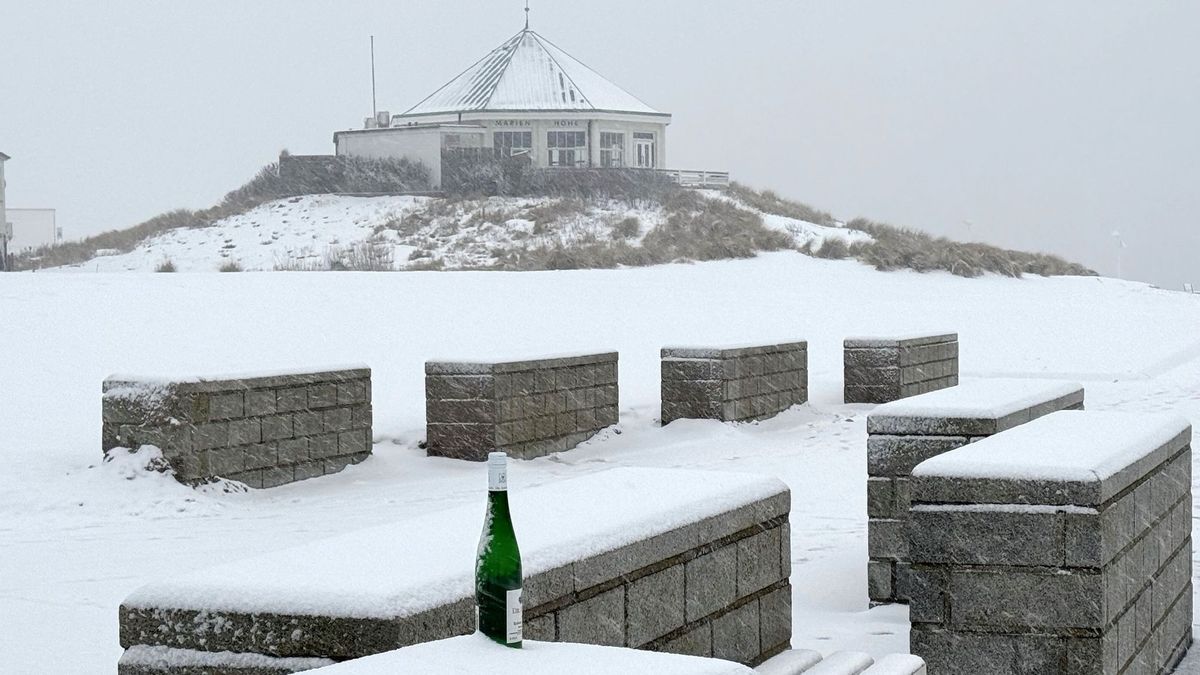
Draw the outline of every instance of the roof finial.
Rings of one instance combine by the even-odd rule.
[[[526,0],[525,13],[526,14],[525,21],[525,30],[528,31],[530,27],[530,20],[529,15],[530,11],[529,0]]]

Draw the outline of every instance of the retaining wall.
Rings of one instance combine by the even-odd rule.
[[[993,379],[973,381],[960,386],[880,406],[868,416],[868,574],[868,594],[872,603],[906,602],[909,550],[907,530],[911,491],[910,473],[922,461],[1025,423],[1055,411],[1083,407],[1084,391],[1078,384],[1050,381]]]
[[[857,338],[844,340],[844,399],[846,403],[885,403],[958,385],[959,365],[959,347],[957,334],[886,338]]]
[[[484,461],[488,452],[503,451],[514,457],[528,459],[570,449],[607,427],[618,424],[618,353],[599,354],[499,363],[427,362],[426,369],[427,448],[429,455]]]
[[[789,492],[777,479],[749,475],[668,470],[618,469],[510,493],[514,523],[524,559],[524,634],[527,639],[618,646],[720,658],[754,665],[788,648],[791,635]],[[144,587],[126,599],[120,610],[120,644],[128,650],[119,671],[124,675],[191,675],[187,663],[207,662],[206,675],[260,675],[245,664],[276,667],[276,672],[299,672],[283,659],[347,660],[474,631],[473,571],[482,510],[475,504],[202,571]],[[655,494],[654,509],[621,505],[644,505],[647,494]],[[158,666],[149,667],[147,653],[164,655]],[[598,502],[611,507],[597,512]]]
[[[136,449],[146,444],[159,447],[180,481],[191,483],[205,482],[218,477],[238,481],[255,488],[267,488],[340,471],[371,456],[372,440],[371,370],[363,368],[206,380],[169,381],[134,377],[111,377],[103,383],[102,416],[102,445],[105,452],[118,447]]]
[[[1165,416],[1063,411],[928,461],[915,468],[914,498],[911,515],[911,648],[927,661],[930,675],[1023,675],[1034,672],[1072,675],[1169,674],[1190,646],[1192,627],[1192,558],[1191,429],[1186,420]]]
[[[677,419],[715,419],[725,421],[745,421],[769,418],[795,405],[806,403],[808,399],[807,342],[796,342],[783,344],[729,348],[664,348],[661,352],[661,377],[662,423],[667,424]]]

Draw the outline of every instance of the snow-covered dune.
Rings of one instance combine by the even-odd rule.
[[[907,650],[907,618],[903,608],[866,609],[865,406],[841,404],[841,340],[847,336],[937,329],[961,333],[963,376],[1067,377],[1085,382],[1088,408],[1178,412],[1200,422],[1200,296],[1156,290],[1144,285],[1100,278],[962,279],[945,274],[881,273],[855,262],[820,260],[789,251],[751,260],[606,271],[365,274],[16,274],[0,276],[0,458],[0,671],[74,673],[111,672],[120,653],[115,609],[123,597],[149,580],[441,508],[481,502],[481,474],[474,464],[425,457],[415,444],[423,437],[423,361],[436,358],[518,358],[546,352],[620,350],[621,426],[568,453],[513,465],[513,490],[622,465],[756,472],[777,476],[791,485],[795,646],[827,652],[850,648],[880,654]],[[196,491],[137,469],[144,455],[113,463],[100,462],[100,381],[112,372],[191,375],[306,367],[362,361],[374,368],[375,456],[342,474],[262,492]],[[734,425],[692,421],[656,426],[659,347],[809,339],[812,403],[760,424]],[[277,227],[243,225],[238,247],[261,247],[286,216],[280,208]],[[403,212],[411,202],[377,206],[379,219]],[[340,240],[373,228],[365,221],[337,235]]]
[[[149,238],[127,253],[108,250],[86,262],[53,270],[73,272],[151,272],[169,261],[178,272],[216,272],[229,264],[245,271],[327,269],[333,261],[358,246],[369,245],[385,258],[387,268],[400,270],[433,262],[443,269],[481,268],[494,264],[499,253],[551,245],[574,246],[588,242],[619,242],[637,245],[647,232],[668,219],[662,205],[601,200],[571,201],[558,209],[551,198],[503,198],[446,201],[441,199],[402,196],[362,197],[331,195],[311,195],[277,200],[202,228],[178,228]],[[705,198],[732,201],[745,210],[760,213],[765,227],[788,234],[797,246],[819,248],[826,239],[835,238],[850,243],[871,240],[864,232],[814,224],[783,216],[761,213],[716,191],[705,191]],[[633,222],[638,231],[620,231],[621,224]]]

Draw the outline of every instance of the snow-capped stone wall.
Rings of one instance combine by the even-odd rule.
[[[735,473],[622,468],[526,489],[510,487],[510,503],[524,567],[524,638],[532,640],[628,647],[756,664],[787,649],[791,638],[790,492],[785,484],[771,477]],[[479,502],[167,579],[138,589],[121,604],[120,643],[127,650],[119,671],[123,675],[192,675],[191,665],[204,663],[206,675],[259,675],[264,658],[348,660],[472,632],[475,626],[474,567],[484,492],[481,485]],[[297,661],[273,661],[280,673],[314,668],[289,666]]]
[[[844,398],[846,403],[885,403],[957,385],[959,372],[959,347],[957,334],[878,338],[852,338],[844,341]]]
[[[492,451],[503,451],[514,457],[528,459],[571,449],[602,430],[618,423],[618,354],[614,352],[500,363],[426,362],[427,451],[431,455],[481,461]]]
[[[745,421],[769,418],[793,406],[808,402],[807,341],[782,344],[725,348],[668,347],[661,350],[661,377],[662,424],[678,419],[715,419],[725,421]]]
[[[1191,643],[1192,620],[1191,469],[1191,426],[1185,419],[1169,416],[1074,411],[1056,413],[924,462],[915,468],[911,526],[911,645],[914,653],[926,660],[930,675],[1012,675],[1044,672],[1089,674],[1171,672]]]
[[[372,450],[371,371],[365,367],[347,369],[209,379],[162,380],[137,377],[114,376],[103,382],[103,451],[119,447],[134,449],[147,445],[158,447],[180,481],[197,483],[219,478],[237,481],[254,488],[268,488],[336,472],[367,459]]]
[[[923,461],[1059,410],[1082,408],[1084,399],[1084,390],[1075,383],[1021,379],[990,379],[969,382],[959,386],[879,406],[868,417],[868,485],[868,595],[873,603],[905,602],[907,598],[909,547],[907,533],[911,488],[910,474],[913,468]]]

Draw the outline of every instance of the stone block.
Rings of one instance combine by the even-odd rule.
[[[313,442],[308,438],[299,438],[295,439],[285,439],[272,444],[276,451],[276,464],[282,465],[295,464],[314,459],[322,459],[321,455],[314,456],[312,449]]]
[[[738,547],[734,544],[715,550],[686,563],[686,620],[690,623],[703,618],[729,605],[738,597],[737,578]]]
[[[686,624],[684,595],[685,575],[683,567],[677,565],[633,581],[627,587],[626,628],[626,646],[640,647]]]
[[[328,433],[331,432],[341,432],[348,431],[354,428],[351,409],[345,407],[324,410],[322,414],[323,418],[323,431]]]
[[[325,383],[315,384],[308,387],[307,398],[307,409],[319,409],[333,407],[338,405],[338,393],[336,383]]]
[[[713,620],[712,627],[713,657],[745,664],[753,663],[760,653],[760,618],[758,601],[755,600]]]
[[[891,602],[896,598],[893,583],[893,562],[881,560],[869,560],[867,564],[868,596],[872,602]]]
[[[293,415],[277,415],[275,416],[262,418],[261,422],[262,430],[262,437],[263,441],[271,441],[280,440],[293,437]]]
[[[358,430],[356,431],[343,432],[338,434],[338,444],[339,454],[344,455],[351,455],[370,452],[371,448],[370,438],[367,431]]]
[[[781,648],[789,649],[792,633],[792,590],[790,585],[775,590],[760,597],[759,601],[760,617],[760,630],[761,652],[766,653],[772,652]]]
[[[322,434],[325,430],[323,412],[319,410],[306,410],[297,412],[293,416],[293,429],[292,433],[297,437],[304,437]]]
[[[565,642],[611,646],[626,646],[625,623],[625,587],[619,586],[608,591],[565,607],[557,612],[558,640]]]
[[[239,473],[245,470],[245,452],[243,448],[237,447],[218,447],[209,449],[204,452],[204,461],[210,474],[216,476],[225,476]]]
[[[717,380],[722,379],[723,375],[719,362],[708,360],[694,360],[672,359],[663,360],[661,366],[663,381],[688,381]]]
[[[555,622],[555,615],[552,613],[528,619],[523,622],[522,639],[545,642],[553,642],[557,640],[557,636]]]
[[[758,533],[737,542],[737,595],[743,597],[769,586],[783,578],[780,566],[780,528],[774,528]]]
[[[195,426],[195,441],[197,449],[204,450],[227,447],[230,445],[229,428],[229,422],[215,422]]]
[[[284,413],[309,409],[308,400],[308,392],[307,387],[293,387],[281,389],[276,392],[276,413]]]
[[[259,443],[244,447],[244,468],[248,471],[266,468],[277,465],[279,462],[278,444],[272,443],[266,444]]]
[[[262,441],[261,429],[261,420],[253,418],[231,420],[229,423],[229,445],[245,445],[258,443]]]
[[[323,435],[310,437],[302,440],[307,441],[308,457],[311,459],[322,459],[339,455],[338,434],[321,434]]]
[[[296,481],[293,466],[286,466],[284,467],[270,467],[263,469],[262,479],[263,483],[263,488],[272,488]]]
[[[512,375],[499,376],[489,375],[464,375],[460,376],[444,375],[431,375],[426,377],[426,395],[428,400],[460,400],[491,399],[499,396],[498,383],[502,382],[506,395],[512,391]],[[362,402],[344,400],[339,390],[339,404]]]
[[[658,651],[675,654],[705,657],[710,657],[712,653],[712,628],[710,623],[705,623],[663,643],[657,647]]]
[[[277,409],[275,403],[275,389],[253,389],[246,393],[246,399],[245,403],[246,417],[263,417],[269,414],[275,414]]]
[[[293,471],[293,481],[300,481],[318,477],[325,475],[325,465],[323,460],[318,460],[314,461],[310,461],[295,465]]]
[[[868,473],[872,476],[908,476],[917,465],[928,459],[968,444],[968,438],[961,436],[902,436],[873,434],[868,437]]]
[[[1062,672],[1061,668],[1066,656],[1066,643],[1057,637],[993,634],[949,631],[924,624],[914,624],[910,632],[910,646],[912,653],[923,658],[931,675],[1055,675]]]
[[[910,514],[909,542],[911,558],[930,564],[1050,566],[1063,566],[1065,556],[1061,538],[1063,530],[1063,513],[1053,509],[1031,512],[989,510],[970,506],[940,506],[915,506]]]
[[[242,417],[245,413],[244,404],[244,397],[242,391],[212,395],[209,402],[210,408],[209,415],[211,420],[225,420]]]
[[[894,520],[877,519],[868,521],[868,544],[869,556],[873,559],[909,560],[909,548],[907,526],[907,522],[903,520]]]

